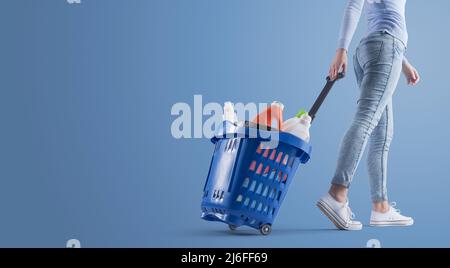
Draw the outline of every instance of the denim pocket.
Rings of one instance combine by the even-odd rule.
[[[405,47],[401,45],[396,45],[394,48],[396,58],[397,57],[403,59],[405,51]]]
[[[357,51],[357,55],[360,66],[364,68],[367,64],[378,61],[380,57],[383,46],[383,41],[377,40],[369,40],[360,44]]]

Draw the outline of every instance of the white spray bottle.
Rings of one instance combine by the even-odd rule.
[[[309,131],[311,124],[312,119],[311,118],[308,114],[308,113],[303,110],[301,110],[296,116],[285,121],[283,125],[282,131],[290,133],[300,138],[306,142],[310,142],[310,135]]]
[[[235,124],[239,121],[235,112],[233,103],[229,102],[225,102],[224,104],[224,108],[223,119],[225,121],[233,122],[231,123]]]

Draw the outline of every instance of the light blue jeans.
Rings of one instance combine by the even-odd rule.
[[[359,45],[354,56],[354,64],[358,85],[360,89],[360,96],[357,103],[357,110],[352,123],[341,143],[338,161],[332,184],[349,187],[368,142],[368,156],[367,160],[372,202],[387,201],[387,161],[388,153],[393,134],[393,122],[392,97],[401,74],[405,46],[400,40],[385,32],[377,32],[363,39]]]

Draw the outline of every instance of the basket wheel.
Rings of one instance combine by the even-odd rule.
[[[228,226],[231,231],[233,231],[237,230],[238,226],[231,224],[228,225]]]
[[[269,235],[271,232],[271,225],[269,224],[262,224],[260,227],[260,233],[263,235]]]

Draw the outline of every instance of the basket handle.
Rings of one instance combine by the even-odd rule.
[[[329,76],[326,79],[327,82],[311,108],[308,113],[311,118],[311,122],[313,121],[320,107],[324,101],[336,81],[345,77],[345,73],[341,72],[340,72],[335,80],[331,80]]]

